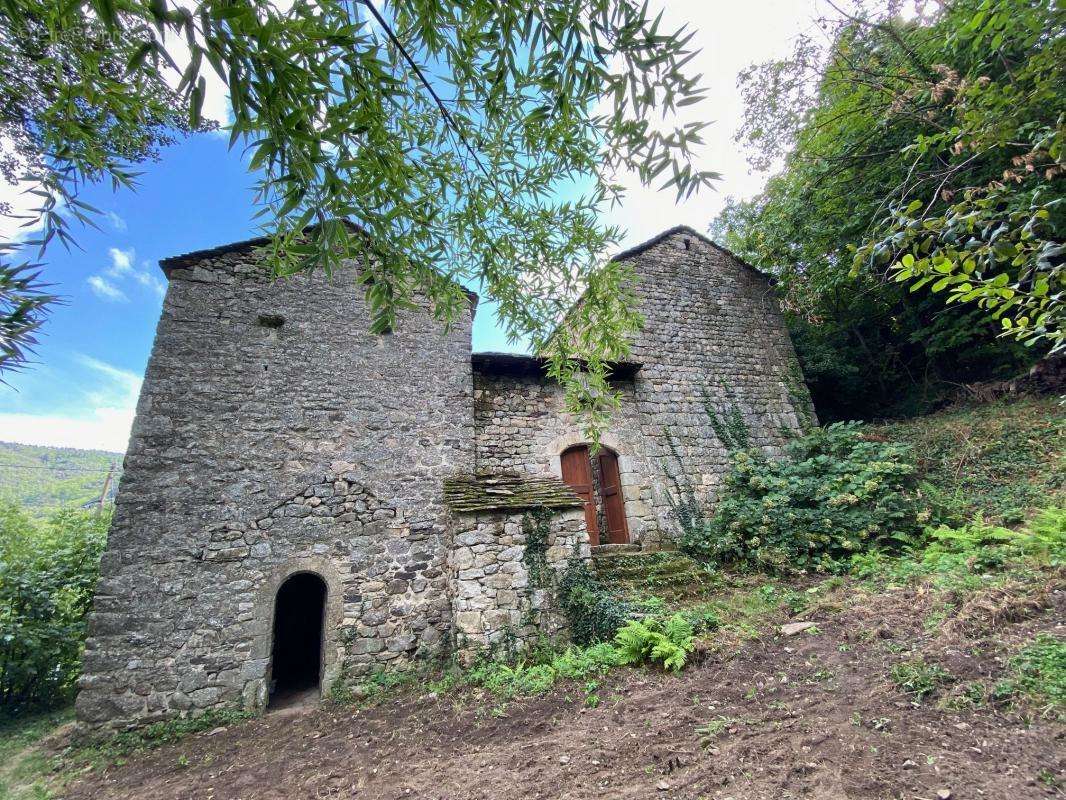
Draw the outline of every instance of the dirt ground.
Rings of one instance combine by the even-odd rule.
[[[920,703],[911,702],[887,677],[894,663],[919,655],[950,670],[955,684],[1001,676],[1008,655],[1039,631],[1066,633],[1062,584],[1034,600],[997,597],[969,603],[930,629],[934,598],[913,589],[851,599],[841,591],[841,609],[826,603],[807,618],[817,621],[817,630],[785,638],[775,628],[787,619],[783,611],[768,635],[711,650],[678,677],[629,668],[612,671],[599,691],[600,706],[586,709],[581,686],[562,687],[549,696],[497,706],[495,699],[473,693],[435,697],[410,693],[369,708],[290,709],[130,757],[124,764],[88,774],[64,795],[72,799],[133,798],[324,798],[460,800],[505,800],[509,798],[669,798],[734,800],[839,799],[1041,798],[1066,796],[1066,727],[1029,710],[982,707],[954,712],[940,708],[953,691],[950,685]]]

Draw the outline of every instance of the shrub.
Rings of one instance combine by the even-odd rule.
[[[1052,506],[1042,511],[1022,530],[1014,530],[986,523],[980,514],[969,524],[954,528],[943,525],[926,530],[925,540],[909,548],[903,557],[893,558],[881,553],[860,553],[852,557],[850,572],[860,578],[884,578],[901,581],[907,581],[932,575],[949,582],[972,580],[975,574],[1027,565],[1048,565],[1056,567],[1066,564],[1066,510]]]
[[[543,652],[540,658],[521,659],[513,663],[485,660],[456,678],[455,683],[481,687],[505,699],[545,694],[560,680],[577,680],[601,676],[611,668],[624,664],[618,651],[609,643],[601,642],[588,648],[570,647],[561,653]]]
[[[595,577],[587,561],[575,558],[568,564],[559,582],[558,599],[560,607],[569,622],[572,641],[581,646],[611,639],[617,630],[640,610],[637,604],[625,601],[609,590]]]
[[[694,631],[689,621],[679,612],[665,621],[654,618],[630,621],[616,633],[615,641],[622,663],[634,665],[651,662],[657,662],[666,669],[677,672],[684,667],[688,655],[694,647]]]
[[[1066,564],[1066,511],[1057,507],[1043,510],[1026,528],[1017,531],[985,523],[980,514],[969,524],[955,529],[942,525],[927,532],[931,540],[922,553],[922,562],[934,571],[947,571],[963,562],[968,569],[991,570],[1025,557],[1053,565]]]
[[[736,453],[714,516],[707,521],[689,514],[689,521],[682,520],[682,549],[694,556],[720,563],[731,563],[773,572],[812,568],[836,571],[854,553],[876,546],[897,546],[919,532],[924,519],[909,449],[904,445],[869,440],[858,423],[837,423],[824,428],[818,428],[792,441],[781,459],[771,459],[755,449]]]
[[[74,510],[57,512],[41,525],[33,522],[15,506],[4,503],[0,505],[0,704],[11,710],[23,706],[54,706],[70,700],[79,670],[81,652],[86,630],[86,615],[90,609],[111,512],[102,513]]]
[[[1028,545],[1029,555],[1043,556],[1051,566],[1066,566],[1066,508],[1056,507],[1050,507],[1037,514],[1027,527],[1027,531],[1031,534],[1032,538]]]

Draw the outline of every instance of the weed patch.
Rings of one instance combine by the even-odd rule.
[[[896,664],[891,670],[890,677],[899,689],[912,698],[914,702],[919,702],[936,691],[940,687],[950,682],[952,678],[949,672],[939,665],[926,663],[924,659],[916,658]]]
[[[1041,634],[1012,657],[1009,664],[1009,676],[995,686],[994,693],[998,700],[1021,696],[1040,708],[1043,715],[1063,717],[1066,712],[1066,640],[1049,634]]]
[[[51,759],[35,746],[58,727],[73,719],[73,711],[70,707],[50,712],[16,717],[0,717],[0,797],[4,800],[41,800],[50,797],[47,778],[52,769]]]
[[[883,436],[912,445],[924,493],[928,500],[959,522],[982,512],[989,521],[1012,525],[1023,520],[1028,509],[1063,503],[1066,492],[1066,419],[1056,396],[951,409],[918,419],[877,427]]]

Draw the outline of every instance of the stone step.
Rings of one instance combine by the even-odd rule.
[[[641,553],[641,546],[635,543],[617,544],[611,544],[610,543],[596,545],[591,547],[592,556],[598,556],[613,555],[627,553]]]
[[[643,552],[617,551],[598,554],[593,558],[593,566],[598,577],[603,583],[625,593],[650,591],[650,593],[679,595],[698,590],[707,576],[700,564],[687,556],[676,551]]]

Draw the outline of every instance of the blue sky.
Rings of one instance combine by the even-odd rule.
[[[55,307],[44,329],[32,368],[7,378],[10,387],[0,387],[0,440],[33,439],[33,443],[93,447],[93,435],[103,435],[95,445],[121,449],[122,428],[127,426],[150,351],[166,285],[157,261],[165,257],[259,235],[253,216],[252,176],[244,169],[238,150],[230,151],[223,135],[197,135],[166,149],[159,162],[147,165],[136,192],[113,193],[108,186],[89,187],[82,199],[104,212],[97,229],[75,229],[79,249],[68,251],[54,243],[46,253],[47,277],[65,303]],[[475,346],[481,350],[522,350],[521,345],[508,345],[487,303],[480,307],[475,326]]]
[[[76,231],[80,249],[67,252],[59,245],[49,247],[45,275],[66,302],[55,308],[42,333],[35,364],[25,372],[6,376],[9,386],[0,386],[0,441],[124,451],[166,284],[157,262],[168,256],[256,236],[251,177],[242,163],[239,150],[229,151],[225,136],[203,133],[164,150],[159,162],[143,165],[138,191],[113,193],[109,187],[87,187],[82,199],[105,212],[98,231],[88,228]],[[698,29],[698,41],[704,50],[692,70],[704,73],[709,101],[690,108],[715,120],[699,159],[708,168],[724,173],[718,193],[704,194],[676,207],[672,194],[641,187],[632,175],[619,178],[631,190],[625,206],[614,210],[609,221],[627,228],[626,247],[679,223],[704,229],[728,195],[751,196],[766,177],[749,173],[732,136],[743,114],[735,84],[737,72],[752,62],[786,54],[796,33],[811,30],[811,19],[828,8],[823,0],[750,0],[744,4],[708,2],[704,0],[666,0],[666,24],[690,23]],[[496,327],[490,304],[483,301],[475,323],[474,350],[516,350]],[[217,88],[207,105],[218,119],[225,113],[225,99]],[[11,188],[0,184],[0,200],[12,200]]]

